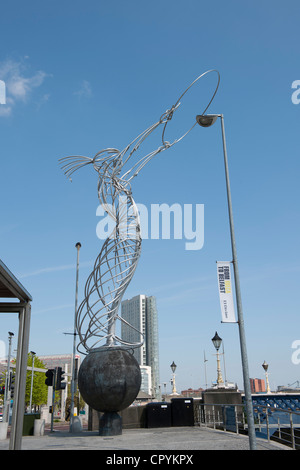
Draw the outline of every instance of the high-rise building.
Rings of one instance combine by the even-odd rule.
[[[141,384],[140,391],[145,392],[147,395],[152,396],[152,384],[151,371],[151,367],[149,366],[140,366],[141,374]]]
[[[121,336],[124,341],[135,342],[140,342],[144,336],[144,343],[142,347],[134,349],[134,355],[137,361],[140,366],[151,366],[152,394],[157,397],[159,393],[159,356],[158,333],[158,319],[156,303],[156,298],[152,296],[138,295],[131,299],[123,301],[121,305],[121,315],[134,329],[122,323],[121,332]]]
[[[264,379],[252,378],[250,378],[251,393],[264,393],[266,392],[265,383]]]

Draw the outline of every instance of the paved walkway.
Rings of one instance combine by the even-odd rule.
[[[77,434],[73,434],[67,431],[55,431],[51,433],[46,433],[42,436],[23,436],[22,441],[22,450],[102,450],[106,456],[118,455],[125,450],[128,456],[128,451],[147,451],[148,458],[150,459],[150,454],[156,451],[155,455],[164,454],[169,451],[169,455],[174,453],[192,455],[195,450],[195,459],[198,450],[249,450],[249,439],[247,436],[201,427],[170,427],[172,428],[138,429],[124,429],[122,435],[110,437],[99,436],[97,432],[83,431]],[[257,450],[292,450],[289,448],[279,444],[262,439],[257,439]],[[0,450],[8,450],[9,446],[9,439],[0,441]],[[133,452],[133,455],[138,455],[138,452]],[[143,452],[139,454],[144,456]]]

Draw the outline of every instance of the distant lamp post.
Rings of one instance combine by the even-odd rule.
[[[216,332],[214,338],[213,336],[212,341],[217,353],[217,386],[224,386],[224,382],[222,377],[221,370],[220,362],[219,351],[220,345],[221,347],[222,340]]]
[[[30,351],[30,353],[32,356],[32,365],[31,380],[30,397],[30,402],[29,406],[30,414],[32,411],[32,401],[33,385],[34,367],[34,362],[36,353],[34,351]]]
[[[262,366],[265,371],[266,381],[267,393],[271,393],[270,387],[269,384],[268,375],[268,371],[267,373],[269,365],[268,365],[265,360],[263,364],[262,365]]]
[[[76,359],[75,355],[76,351],[76,317],[78,301],[78,291],[79,269],[79,254],[81,246],[81,242],[77,242],[75,246],[77,250],[76,276],[75,299],[75,310],[74,321],[73,344],[72,367],[71,391],[71,399],[70,422],[70,429],[69,427],[70,432],[76,432],[81,430],[81,424],[78,420],[75,424],[74,410],[75,406],[74,407],[75,385],[76,381],[75,377],[76,363]]]
[[[175,382],[175,373],[177,366],[174,361],[173,361],[170,367],[171,367],[172,373],[173,373],[172,384],[172,394],[177,394]]]
[[[10,371],[11,350],[12,342],[12,338],[14,335],[14,333],[9,331],[8,334],[9,335],[8,339],[9,343],[9,347],[7,361],[7,365],[6,380],[5,384],[4,403],[3,418],[3,422],[8,422],[9,414],[9,400],[10,396],[9,391]]]

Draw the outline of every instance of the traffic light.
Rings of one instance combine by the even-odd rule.
[[[75,369],[74,380],[78,381],[76,380],[78,380],[78,363],[79,361],[78,357],[75,357]]]
[[[47,378],[46,377],[45,383],[47,386],[51,386],[53,385],[53,381],[54,371],[53,369],[48,369],[46,373],[45,374]]]
[[[15,374],[11,372],[10,373],[10,382],[9,384],[10,396],[11,400],[14,396],[15,380]]]
[[[5,386],[1,386],[0,389],[0,396],[1,394],[4,395],[5,393]]]
[[[57,367],[57,373],[56,386],[56,390],[60,390],[65,389],[66,385],[66,382],[62,382],[65,380],[65,377],[62,375],[65,374],[65,370],[64,372],[61,367]]]

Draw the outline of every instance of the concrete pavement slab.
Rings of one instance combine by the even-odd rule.
[[[249,440],[247,436],[201,427],[178,427],[149,429],[145,428],[141,429],[125,429],[121,435],[108,437],[99,436],[97,432],[85,431],[75,434],[65,431],[56,431],[40,436],[23,436],[22,441],[22,450],[99,450],[111,453],[111,451],[119,452],[128,451],[157,451],[162,454],[165,451],[174,451],[179,452],[205,450],[249,450]],[[257,450],[291,450],[290,448],[274,442],[269,442],[263,439],[257,439]],[[0,441],[0,450],[9,450],[9,439]]]

